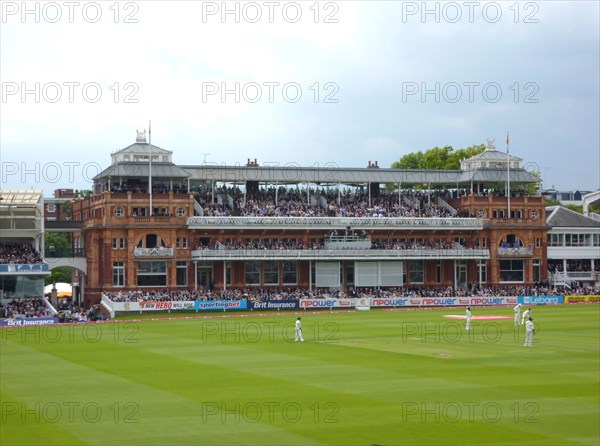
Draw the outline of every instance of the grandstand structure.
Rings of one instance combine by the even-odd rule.
[[[547,208],[548,242],[548,258],[549,280],[552,285],[571,287],[575,284],[586,284],[590,285],[600,282],[600,221],[578,213],[562,206],[551,206]]]
[[[44,280],[50,273],[49,266],[44,260],[44,200],[41,190],[0,190],[0,301],[4,302],[32,298],[43,298]]]
[[[346,168],[331,164],[310,167],[262,165],[249,159],[244,165],[174,165],[172,152],[150,144],[139,131],[135,143],[111,154],[112,164],[94,178],[93,195],[72,204],[72,219],[83,221],[83,231],[74,235],[74,245],[87,248],[86,304],[99,303],[101,293],[148,289],[222,290],[253,288],[336,289],[402,287],[451,287],[455,289],[484,285],[532,284],[547,280],[547,230],[544,200],[535,189],[540,179],[526,170],[522,159],[497,150],[493,140],[489,140],[485,152],[462,162],[460,170],[411,170],[380,168],[376,161],[363,168]]]

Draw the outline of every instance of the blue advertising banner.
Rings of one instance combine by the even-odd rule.
[[[33,326],[40,326],[58,323],[58,317],[40,317],[38,318],[21,318],[17,319],[9,318],[0,318],[0,327],[10,327]]]
[[[266,309],[270,310],[291,309],[295,309],[299,308],[299,300],[267,300],[263,301],[249,301],[248,303],[250,309]]]
[[[564,304],[564,296],[518,296],[518,303],[525,305],[534,305],[555,304]]]
[[[248,308],[248,300],[196,300],[195,303],[195,310],[198,311],[223,310],[239,310]]]
[[[0,273],[22,273],[45,272],[49,271],[49,264],[0,264]]]

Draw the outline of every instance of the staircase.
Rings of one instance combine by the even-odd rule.
[[[451,206],[444,200],[440,197],[437,198],[437,203],[438,207],[442,208],[448,211],[454,217],[459,212]]]

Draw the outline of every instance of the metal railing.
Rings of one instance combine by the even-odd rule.
[[[522,257],[529,256],[533,255],[533,247],[517,247],[519,248],[511,247],[507,247],[505,248],[498,248],[497,253],[498,257]]]
[[[414,217],[227,217],[219,216],[211,217],[203,216],[189,217],[186,223],[190,229],[208,229],[217,227],[221,228],[225,227],[240,228],[244,227],[255,228],[289,227],[306,228],[341,228],[349,226],[354,229],[359,228],[370,228],[395,229],[399,228],[422,229],[483,229],[483,220],[476,218],[446,218],[432,217],[428,218]]]
[[[134,250],[134,257],[164,257],[173,256],[174,252],[173,248],[160,247],[152,248],[137,248],[137,246]]]
[[[304,250],[286,249],[218,249],[214,250],[208,249],[191,251],[191,260],[308,260],[331,259],[373,259],[451,259],[455,258],[462,259],[490,259],[489,249],[434,249],[418,248],[416,249],[309,249]]]

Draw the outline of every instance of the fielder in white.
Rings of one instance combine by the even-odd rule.
[[[524,347],[530,347],[531,349],[532,345],[533,337],[535,333],[535,328],[533,322],[533,320],[530,316],[525,324],[526,334],[524,343]]]
[[[470,330],[472,314],[470,308],[471,307],[467,307],[466,312],[466,331],[468,331]]]
[[[521,304],[518,304],[513,308],[515,316],[514,317],[514,325],[516,326],[521,325],[520,316],[521,308]]]
[[[521,321],[521,325],[522,325],[528,320],[531,315],[531,308],[529,308],[523,313]]]
[[[295,342],[298,342],[299,339],[301,342],[305,342],[304,341],[302,334],[301,319],[302,318],[298,317],[295,324]]]

